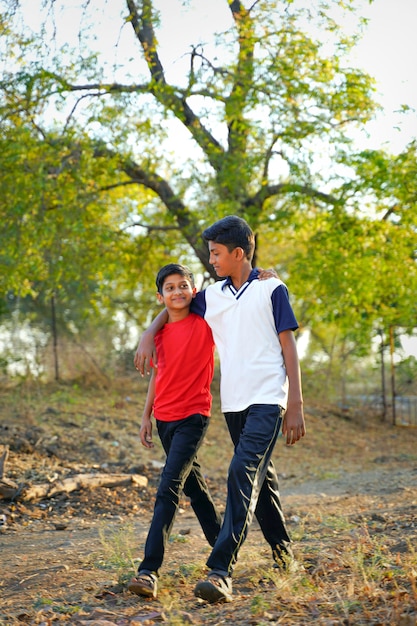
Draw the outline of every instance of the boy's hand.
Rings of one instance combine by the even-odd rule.
[[[153,448],[154,444],[152,438],[152,423],[150,417],[142,417],[142,423],[140,431],[140,437],[142,445],[147,448]]]
[[[259,268],[259,274],[258,276],[259,280],[266,280],[273,277],[278,278],[279,278],[278,274],[276,272],[273,268],[270,268],[266,270]]]
[[[286,445],[293,445],[305,435],[306,431],[303,409],[302,404],[293,406],[289,404],[283,419],[282,432],[285,437],[286,435]]]
[[[157,355],[153,336],[149,334],[145,331],[140,340],[134,359],[134,364],[136,369],[143,377],[146,370],[146,374],[150,374],[151,362],[156,369],[157,365]]]

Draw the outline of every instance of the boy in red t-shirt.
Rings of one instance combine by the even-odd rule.
[[[138,575],[127,585],[130,591],[139,595],[156,598],[157,594],[157,579],[178,506],[181,492],[190,498],[190,502],[210,545],[214,545],[221,526],[221,518],[213,502],[197,459],[197,452],[204,438],[209,422],[212,399],[210,388],[214,370],[214,343],[211,330],[203,318],[190,312],[190,304],[196,292],[193,275],[187,267],[177,264],[169,264],[160,269],[156,279],[158,301],[165,306],[168,313],[168,322],[156,335],[155,342],[158,353],[158,367],[152,369],[140,432],[141,443],[148,448],[152,448],[152,412],[155,418],[159,437],[167,455],[156,497],[153,516],[145,545],[144,557],[138,568]]]

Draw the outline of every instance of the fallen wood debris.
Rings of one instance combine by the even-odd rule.
[[[38,499],[51,497],[60,493],[69,493],[73,491],[88,488],[92,488],[105,487],[109,488],[124,485],[133,484],[139,487],[146,487],[148,483],[147,477],[141,475],[119,474],[80,474],[51,482],[31,486],[23,490],[20,499],[27,501],[32,501]]]
[[[90,489],[102,487],[110,488],[132,484],[138,487],[146,488],[148,484],[148,477],[138,474],[89,474],[83,473],[45,483],[30,485],[19,485],[13,481],[7,480],[4,476],[5,467],[8,455],[8,448],[7,445],[0,459],[0,499],[8,500],[33,501],[38,499],[49,498],[61,493],[68,493],[82,489]]]

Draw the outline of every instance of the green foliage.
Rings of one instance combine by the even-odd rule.
[[[371,331],[377,321],[384,320],[387,325],[392,324],[408,327],[415,313],[410,297],[417,285],[417,268],[413,259],[415,235],[399,225],[345,215],[340,216],[332,215],[312,217],[313,226],[312,233],[305,232],[304,245],[304,255],[300,255],[294,265],[294,270],[305,288],[303,296],[306,306],[307,319],[312,319],[315,310],[321,310],[321,321],[336,322],[342,327],[361,332],[367,328]],[[401,266],[406,263],[407,271]]]

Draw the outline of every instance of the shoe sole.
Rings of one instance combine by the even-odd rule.
[[[146,597],[156,599],[157,595],[156,591],[144,586],[139,583],[130,583],[127,588],[132,593]]]
[[[195,596],[205,600],[210,603],[231,602],[233,598],[231,594],[221,589],[209,581],[200,581],[196,586],[194,592]]]

